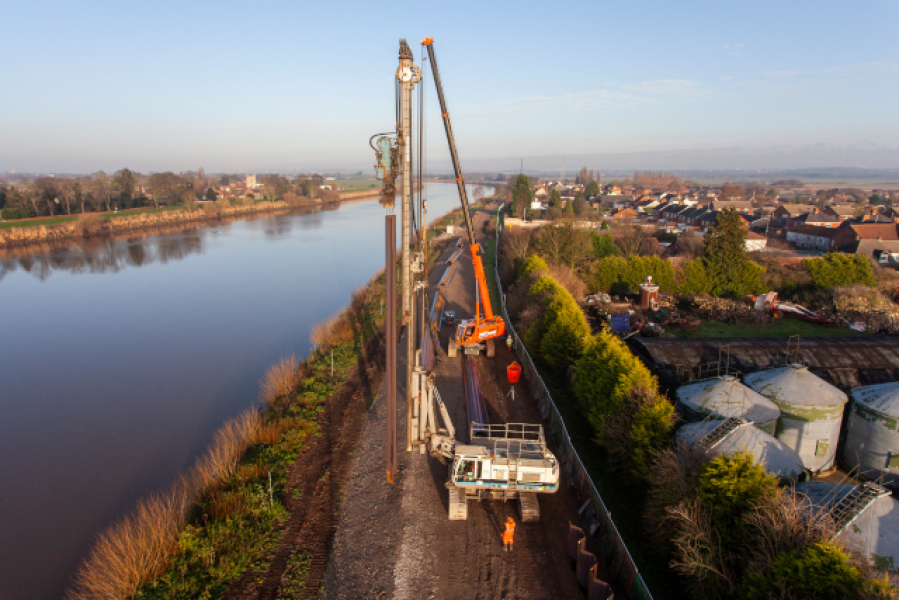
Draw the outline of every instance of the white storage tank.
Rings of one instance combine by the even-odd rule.
[[[803,365],[795,364],[749,374],[744,377],[744,383],[769,399],[780,409],[781,413],[775,436],[799,454],[806,468],[815,473],[833,467],[840,432],[844,408],[848,398],[843,392],[812,373]]]
[[[860,511],[851,511],[845,520],[845,524],[836,539],[849,549],[857,552],[868,559],[876,567],[889,571],[894,577],[899,567],[899,503],[886,493],[876,497]],[[822,482],[807,482],[796,484],[796,491],[808,498],[816,512],[823,510],[829,511],[841,500],[854,491],[857,495],[863,486]]]
[[[704,420],[708,418],[717,419],[736,417],[751,421],[755,426],[771,435],[775,435],[780,409],[771,401],[743,384],[733,375],[712,378],[684,385],[677,389],[676,394],[679,406],[686,419],[690,421]]]
[[[775,475],[782,479],[800,481],[805,479],[802,460],[795,452],[772,436],[746,422],[717,442],[709,447],[709,453],[714,456],[733,454],[740,451],[746,451],[752,454],[758,462],[764,463],[767,472]],[[701,441],[717,427],[725,422],[725,420],[710,420],[701,422],[684,424],[676,433],[677,442],[692,446]]]
[[[879,481],[893,488],[899,488],[899,382],[858,387],[852,390],[847,429],[846,441],[842,454],[842,458],[847,467],[853,469],[857,468],[860,475],[866,478]]]

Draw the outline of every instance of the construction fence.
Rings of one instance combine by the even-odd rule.
[[[494,274],[507,333],[511,336],[532,394],[538,404],[542,417],[549,422],[549,429],[558,449],[558,458],[566,475],[586,500],[579,512],[585,532],[598,540],[601,558],[605,564],[611,577],[627,593],[628,597],[637,600],[651,600],[652,596],[645,583],[592,479],[587,471],[570,438],[563,419],[551,395],[522,340],[514,329],[506,308],[502,285],[500,281],[498,253],[502,227],[499,221],[496,230],[497,256],[494,262]],[[501,205],[497,215],[503,210]]]

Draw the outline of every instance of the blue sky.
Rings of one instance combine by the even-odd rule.
[[[103,169],[243,171],[371,168],[370,134],[393,128],[398,38],[407,37],[419,62],[421,37],[433,37],[464,168],[512,169],[523,156],[527,167],[558,168],[564,155],[568,169],[587,164],[592,168],[790,168],[800,166],[899,167],[899,1],[845,2],[513,2],[389,3],[367,2],[18,2],[4,7],[0,54],[0,170],[88,172]],[[432,168],[449,166],[432,82],[427,82],[429,155]]]

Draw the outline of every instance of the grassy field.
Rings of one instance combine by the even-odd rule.
[[[19,227],[24,228],[44,226],[51,226],[76,220],[78,218],[74,216],[42,219],[28,219],[7,221],[0,223],[0,229],[10,229]]]
[[[67,216],[50,218],[31,219],[13,220],[0,223],[0,229],[9,229],[17,227],[26,228],[44,226],[52,226],[77,220],[80,215]],[[117,213],[113,212],[95,213],[85,213],[88,214],[98,214],[104,219],[113,219],[136,215],[143,213],[155,213],[176,210],[181,210],[183,207],[179,205],[175,206],[156,208],[147,208],[135,210],[122,211]]]
[[[787,338],[794,335],[798,335],[802,337],[829,337],[865,335],[843,327],[811,323],[791,318],[784,318],[765,325],[743,324],[728,324],[719,322],[707,321],[697,326],[682,331],[668,330],[677,337],[720,337],[727,338],[774,337]]]
[[[380,187],[381,183],[380,181],[368,179],[349,179],[345,180],[338,180],[325,183],[327,184],[336,185],[339,191],[359,191],[376,188]]]

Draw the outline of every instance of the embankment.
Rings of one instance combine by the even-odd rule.
[[[332,520],[352,453],[383,372],[384,343],[381,310],[384,293],[383,272],[354,293],[349,307],[314,328],[310,336],[316,348],[303,362],[288,356],[270,368],[261,382],[261,406],[224,425],[197,464],[166,491],[140,502],[131,515],[102,532],[77,574],[74,585],[67,595],[69,599],[205,597],[299,597],[319,587],[333,532]]]

